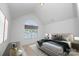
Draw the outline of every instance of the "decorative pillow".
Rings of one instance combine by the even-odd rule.
[[[54,35],[52,35],[52,39],[55,40],[62,41],[66,41],[63,37],[62,35],[58,34]]]
[[[69,33],[64,33],[66,34],[62,34],[63,38],[67,41],[71,41],[71,43],[74,39],[74,36],[73,35]]]
[[[75,37],[71,34],[69,35],[68,35],[67,39],[66,37],[67,41],[73,42],[74,38]]]
[[[74,36],[72,34],[68,33],[62,33],[64,34],[59,33],[61,34],[56,34],[52,35],[52,39],[54,40],[65,41],[71,41],[71,43],[74,39]]]

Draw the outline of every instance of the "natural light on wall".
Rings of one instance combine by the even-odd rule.
[[[77,7],[79,7],[79,3],[77,3]]]
[[[77,3],[77,11],[78,13],[77,14],[79,18],[79,3]]]
[[[7,19],[4,15],[0,9],[0,44],[4,42],[7,38],[8,25],[8,23]]]

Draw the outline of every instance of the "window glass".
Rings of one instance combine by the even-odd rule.
[[[4,31],[4,41],[7,40],[8,28],[8,21],[6,17],[5,16],[5,20]]]
[[[0,9],[0,45],[3,41],[3,37],[5,36],[3,36],[4,32],[4,21],[5,17],[1,11]]]
[[[25,39],[36,39],[38,36],[38,26],[30,25],[25,25]]]
[[[8,23],[7,19],[4,15],[0,9],[0,44],[6,40],[7,40],[8,28]]]

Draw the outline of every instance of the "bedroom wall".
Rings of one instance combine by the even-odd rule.
[[[79,36],[77,33],[78,32],[77,27],[77,20],[78,22],[77,18],[72,18],[74,19],[68,19],[60,21],[57,21],[49,24],[45,26],[46,31],[44,32],[47,33],[71,33],[75,35],[75,36]]]
[[[10,19],[9,10],[7,4],[3,3],[0,3],[0,8],[6,17],[7,17],[8,21],[8,25],[10,25]],[[10,30],[10,26],[8,26],[8,36],[6,41],[1,44],[0,45],[0,55],[2,55],[6,48],[8,43],[9,43],[10,39],[9,40]]]
[[[77,15],[78,19],[76,23],[77,27],[76,27],[78,32],[77,33],[78,37],[79,35],[79,3],[76,4],[77,10]]]
[[[76,3],[45,3],[47,4],[43,4],[43,5],[38,7],[36,11],[37,16],[39,17],[41,21],[45,24],[45,28],[43,29],[45,29],[45,33],[56,33],[60,32],[73,33],[77,36],[79,36],[78,34],[79,32],[78,28],[79,28],[78,26],[79,22],[77,18],[77,7]]]
[[[42,38],[43,36],[43,32],[42,34],[43,30],[43,28],[42,30],[43,26],[39,19],[38,20],[38,16],[37,18],[34,14],[29,14],[24,16],[23,16],[14,20],[12,20],[12,27],[11,31],[12,29],[11,34],[11,42],[13,42],[20,41],[22,45],[32,43]],[[24,25],[27,20],[32,20],[36,22],[39,27],[39,38],[35,39],[24,39]]]
[[[78,36],[79,38],[79,19],[77,17],[77,20],[75,22],[75,26],[76,36]]]

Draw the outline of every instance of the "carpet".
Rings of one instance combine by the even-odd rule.
[[[33,45],[24,45],[23,47],[25,51],[27,54],[27,56],[46,56],[48,55],[44,53],[44,52],[37,48],[36,44],[31,44]],[[73,49],[72,49],[68,56],[79,56],[79,52],[77,52]]]

